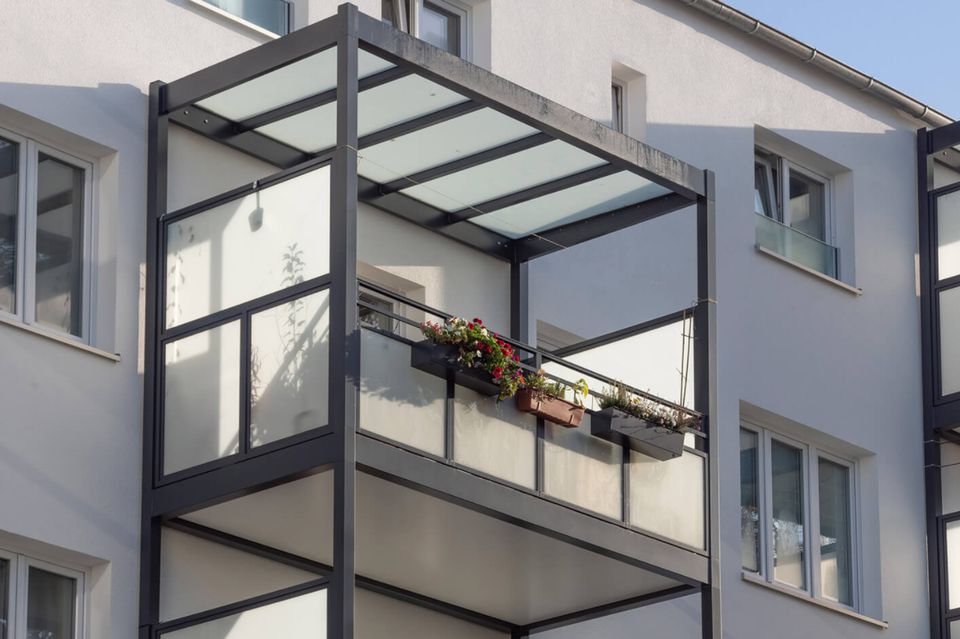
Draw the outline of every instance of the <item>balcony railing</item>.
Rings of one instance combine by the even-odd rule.
[[[833,278],[837,277],[838,252],[837,248],[762,214],[756,214],[756,242],[757,246],[776,253],[801,265]]]
[[[516,340],[503,338],[521,355],[521,366],[529,373],[543,367],[548,377],[572,385],[581,377],[591,385],[584,422],[577,428],[566,428],[517,410],[512,399],[501,402],[455,383],[451,375],[445,379],[411,367],[411,347],[423,339],[419,326],[425,320],[442,321],[451,315],[368,282],[361,283],[361,389],[359,423],[361,432],[461,469],[624,526],[636,528],[701,551],[705,548],[705,492],[707,465],[702,432],[688,432],[682,456],[662,462],[592,435],[590,423],[601,390],[618,382],[613,377]],[[628,390],[699,419],[700,414],[636,388]]]

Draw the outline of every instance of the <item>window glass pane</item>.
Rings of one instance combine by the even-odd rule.
[[[79,336],[82,330],[83,252],[83,232],[84,171],[43,153],[39,153],[38,160],[36,255],[35,275],[36,279],[36,321],[40,324]]]
[[[165,347],[164,408],[164,473],[167,474],[238,452],[240,393],[240,321],[235,321],[168,343]]]
[[[822,241],[828,241],[825,214],[825,188],[823,184],[792,169],[789,173],[789,204],[790,226],[804,233]]]
[[[16,268],[18,236],[19,172],[19,144],[0,138],[0,310],[16,313]]]
[[[960,190],[937,197],[936,208],[937,224],[938,258],[938,279],[945,279],[960,274]]]
[[[611,122],[612,128],[617,131],[623,132],[623,87],[616,84],[611,84],[611,107],[612,105]]]
[[[210,4],[278,35],[286,35],[289,31],[289,7],[287,2],[283,0],[203,0]]]
[[[329,217],[330,205],[329,184],[330,168],[325,166],[249,195],[172,223],[167,227],[166,274],[166,326],[171,327],[291,286],[327,273],[329,269]]]
[[[76,581],[72,578],[46,571],[31,566],[28,577],[27,626],[27,639],[69,639],[75,637]]]
[[[772,465],[772,510],[774,579],[801,588],[806,588],[805,572],[803,474],[803,454],[801,450],[774,440],[771,445]]]
[[[4,559],[0,559],[0,639],[9,639],[10,625],[10,612],[9,608],[10,592],[10,582],[11,574],[9,561]]]
[[[461,17],[430,2],[424,2],[423,9],[420,16],[420,37],[425,41],[454,55],[461,55],[460,30]]]
[[[257,446],[326,425],[328,420],[329,302],[329,291],[323,290],[256,313],[251,317],[251,446]]]
[[[308,637],[318,639],[326,637],[327,616],[326,611],[327,597],[324,589],[261,606],[178,630],[161,634],[164,639],[262,639],[268,637]]]
[[[742,559],[742,568],[754,572],[760,572],[760,533],[758,449],[758,433],[741,428],[740,433],[740,471]]]
[[[821,458],[818,463],[820,534],[820,562],[822,596],[852,606],[852,571],[850,497],[850,477],[848,468]]]
[[[764,162],[757,161],[755,164],[755,212],[768,217],[776,218],[775,204],[772,200],[773,189],[772,180],[772,171],[770,166]]]
[[[947,581],[948,609],[960,608],[960,521],[949,521],[945,526],[947,569]]]
[[[941,394],[945,395],[960,392],[960,286],[940,291],[938,298],[939,304],[940,346],[941,388]]]

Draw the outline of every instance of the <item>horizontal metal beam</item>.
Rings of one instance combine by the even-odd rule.
[[[182,515],[188,512],[323,471],[336,461],[337,451],[333,437],[328,435],[311,439],[267,453],[243,459],[198,475],[160,486],[152,490],[152,516],[170,518]]]
[[[686,317],[693,317],[695,306],[677,311],[624,328],[592,338],[581,341],[553,351],[551,355],[564,358],[568,356],[609,344],[680,321]]]
[[[337,89],[335,87],[329,90],[274,109],[239,122],[235,126],[236,132],[240,133],[258,128],[297,114],[332,103],[336,102]],[[358,80],[358,85],[361,92],[393,81],[411,74],[411,69],[396,66]]]
[[[161,93],[161,115],[194,103],[232,87],[335,45],[339,33],[346,28],[343,22],[337,15],[297,30],[285,36],[262,45],[169,83]]]
[[[928,151],[932,154],[950,147],[960,144],[960,122],[955,122],[936,128],[932,129],[927,132],[928,138]]]
[[[601,605],[580,611],[566,614],[529,624],[523,627],[522,631],[532,634],[551,630],[615,614],[697,593],[700,589],[694,586],[682,585],[672,588]]]
[[[621,172],[623,170],[609,163],[515,192],[468,207],[459,210],[449,214],[450,223],[455,224],[492,212],[580,185]]]
[[[640,203],[621,208],[516,240],[517,256],[520,261],[529,261],[550,253],[624,229],[692,205],[685,197],[672,193]]]
[[[500,259],[510,261],[513,256],[513,250],[509,238],[472,224],[464,224],[451,226],[447,225],[447,213],[441,210],[399,192],[383,194],[380,189],[380,185],[366,178],[359,177],[359,200],[391,213],[413,223]]]
[[[359,468],[378,477],[436,497],[491,517],[676,581],[688,585],[706,584],[708,559],[700,554],[652,537],[642,532],[599,519],[541,498],[399,448],[359,433],[357,440],[357,462]]]
[[[464,170],[532,148],[549,142],[554,139],[545,133],[539,133],[513,141],[430,168],[423,170],[385,184],[381,188],[381,193],[390,193]]]
[[[210,527],[187,520],[177,518],[164,523],[167,527],[190,535],[244,552],[300,570],[326,577],[334,572],[333,566]],[[503,632],[511,632],[518,627],[506,621],[381,581],[360,575],[355,575],[357,587],[478,625]]]
[[[361,136],[358,142],[360,148],[372,146],[434,125],[481,109],[482,105],[469,101],[465,101],[413,119]],[[384,108],[390,108],[386,104]]]
[[[361,13],[359,17],[360,46],[394,62],[412,64],[418,73],[477,102],[514,118],[582,149],[599,155],[608,161],[635,172],[692,200],[703,193],[704,178],[703,171],[661,151],[620,133],[568,108],[562,106],[475,65],[395,29],[379,20]]]

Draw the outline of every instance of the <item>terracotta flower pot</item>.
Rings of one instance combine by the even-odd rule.
[[[591,415],[591,434],[621,445],[627,445],[631,449],[661,461],[672,459],[682,455],[684,443],[684,432],[659,426],[614,408],[608,408]]]
[[[570,428],[576,428],[581,424],[585,410],[583,406],[579,406],[568,401],[541,393],[536,393],[529,389],[522,389],[516,395],[516,404],[519,411],[533,414],[553,423]]]

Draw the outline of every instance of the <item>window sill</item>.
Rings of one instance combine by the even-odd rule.
[[[257,25],[242,18],[210,4],[202,0],[188,0],[192,4],[201,7],[206,10],[216,14],[230,21],[243,26],[263,36],[273,39],[279,39],[280,35]]]
[[[742,572],[741,576],[743,581],[796,599],[807,603],[882,629],[888,629],[889,623],[885,621],[873,618],[856,612],[840,605],[831,602],[813,598],[807,593],[774,583],[770,583],[761,577],[749,572]]]
[[[117,363],[122,359],[119,354],[109,352],[42,328],[23,323],[17,320],[0,315],[0,324],[15,328],[49,340],[57,342],[76,349]]]
[[[835,286],[853,295],[858,296],[863,294],[862,289],[848,284],[822,273],[818,271],[761,246],[755,245],[756,251],[759,253],[788,265]]]

